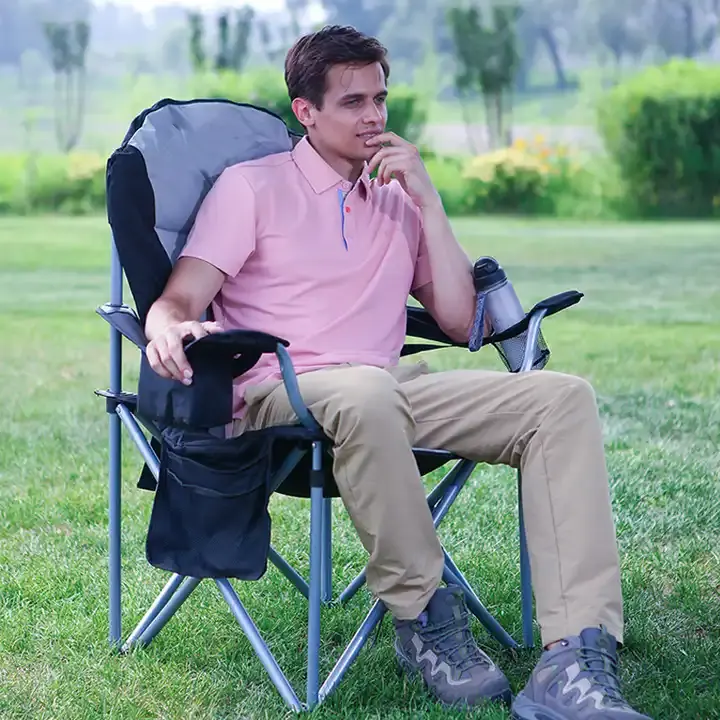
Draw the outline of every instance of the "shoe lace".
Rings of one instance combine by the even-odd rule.
[[[459,619],[453,618],[424,629],[424,634],[427,641],[433,644],[435,649],[445,654],[461,673],[475,666],[482,666],[491,667],[491,661],[478,647],[467,623],[469,613],[462,610]],[[444,641],[451,641],[446,645]]]
[[[578,654],[582,669],[589,674],[596,685],[614,702],[625,705],[626,701],[622,695],[618,675],[618,665],[616,657],[605,649],[593,646],[582,645],[578,650]]]

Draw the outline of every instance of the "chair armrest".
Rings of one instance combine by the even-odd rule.
[[[126,305],[115,305],[107,303],[95,309],[97,313],[116,330],[140,349],[144,349],[148,343],[142,324],[134,309]]]
[[[173,426],[181,415],[182,426],[194,421],[203,427],[224,425],[231,420],[227,412],[231,402],[232,381],[252,368],[263,354],[273,353],[278,357],[283,381],[293,410],[304,427],[315,432],[321,432],[321,428],[303,402],[292,361],[286,349],[288,341],[264,332],[248,330],[235,330],[213,333],[186,343],[184,349],[196,379],[193,385],[188,387],[179,382],[161,377],[150,368],[144,352],[148,342],[139,318],[130,306],[105,304],[97,308],[96,312],[107,322],[142,351],[138,396],[133,396],[137,407],[136,411],[144,417]],[[205,412],[192,411],[199,399],[206,396],[217,398],[219,413],[213,413],[206,405]]]
[[[234,378],[240,376],[256,364],[262,354],[274,353],[278,358],[283,382],[292,408],[303,426],[312,431],[321,432],[321,427],[313,417],[302,399],[295,370],[290,355],[286,349],[289,345],[288,341],[260,331],[240,330],[232,330],[208,335],[187,344],[185,348],[187,358],[193,368],[200,364],[210,363],[217,366],[227,354],[233,357],[232,371]]]
[[[580,302],[584,295],[577,291],[567,291],[562,293],[549,297],[539,302],[530,310],[525,315],[519,322],[500,333],[494,333],[484,338],[483,345],[498,343],[518,336],[525,332],[528,328],[532,319],[542,312],[543,317],[549,317]]]
[[[231,330],[216,333],[212,333],[198,339],[193,339],[186,343],[184,347],[187,359],[194,371],[198,367],[203,367],[207,364],[225,365],[228,361],[232,361],[232,377],[236,378],[245,373],[255,365],[263,354],[276,353],[278,346],[289,346],[288,341],[263,332],[247,330]]]
[[[564,292],[547,298],[539,302],[517,323],[501,333],[492,334],[484,338],[483,345],[510,339],[523,333],[528,327],[531,318],[541,310],[545,310],[544,316],[548,317],[572,306],[580,302],[584,295],[576,290]],[[468,348],[468,342],[460,343],[453,340],[444,333],[430,313],[423,307],[407,306],[407,336],[433,341],[445,345]]]

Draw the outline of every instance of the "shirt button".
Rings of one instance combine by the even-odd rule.
[[[345,207],[345,212],[348,213],[352,212],[351,211],[351,208],[348,206]]]
[[[343,190],[348,191],[352,188],[352,184],[350,182],[346,181],[345,180],[342,184],[342,186]]]

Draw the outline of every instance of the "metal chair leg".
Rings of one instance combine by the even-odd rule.
[[[228,579],[217,579],[215,581],[224,598],[249,641],[257,656],[268,673],[271,680],[285,701],[294,711],[299,712],[303,709],[301,703],[287,678],[282,671],[260,634],[257,628],[237,596]]]
[[[183,576],[177,574],[173,574],[163,589],[131,634],[122,647],[122,652],[128,652],[136,643],[142,634],[157,616],[165,607],[184,580]]]
[[[316,442],[313,446],[311,491],[310,552],[310,586],[308,630],[307,704],[309,709],[313,709],[318,703],[319,681],[319,667],[322,573],[323,527],[323,505],[322,448],[321,444]]]
[[[200,580],[196,578],[185,578],[179,589],[175,592],[162,610],[142,633],[136,643],[142,646],[147,646],[162,629],[182,605],[199,584]]]
[[[121,420],[116,414],[112,413],[109,419],[109,640],[112,646],[119,648],[122,634],[121,621],[121,440]],[[110,376],[109,388],[111,392],[120,392],[122,383],[122,335],[113,327],[110,331]],[[117,250],[113,241],[111,249],[110,290],[112,305],[121,306],[123,301],[123,272]]]
[[[518,470],[518,505],[519,527],[520,561],[521,600],[522,614],[522,625],[523,643],[525,647],[530,648],[534,647],[533,620],[533,603],[531,573],[525,528],[522,495],[522,477]]]
[[[324,498],[322,506],[322,533],[323,537],[322,546],[322,577],[321,598],[322,602],[327,604],[332,601],[332,506],[332,498]]]

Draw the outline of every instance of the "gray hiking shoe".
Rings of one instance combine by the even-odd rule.
[[[517,720],[651,720],[647,717],[632,709],[622,695],[617,675],[617,644],[615,638],[606,632],[604,628],[588,628],[578,636],[569,637],[550,650],[544,652],[528,683],[522,692],[517,695],[512,707],[512,719]]]
[[[394,620],[396,631],[395,648],[400,666],[411,675],[419,673],[430,692],[446,705],[475,705],[486,702],[501,701],[509,705],[511,698],[509,682],[491,659],[479,649],[470,631],[467,611],[462,590],[454,586],[446,588],[439,588],[432,597],[425,611],[416,620],[404,621]]]

